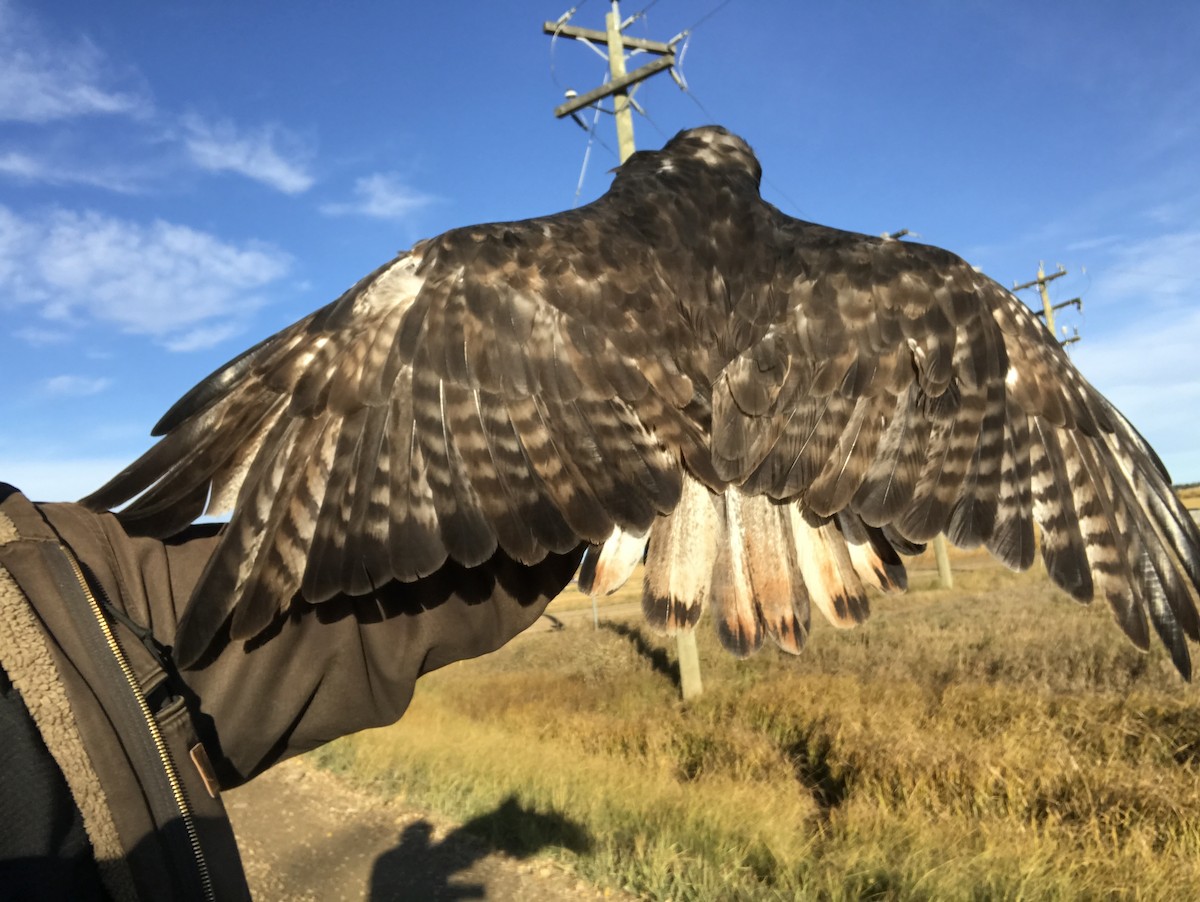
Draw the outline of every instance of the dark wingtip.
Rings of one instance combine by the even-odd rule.
[[[1172,658],[1174,665],[1185,682],[1192,683],[1192,666],[1190,656],[1185,646],[1181,655],[1176,655],[1173,651]]]
[[[213,570],[214,561],[218,561],[222,545],[209,561],[207,569],[198,582],[178,623],[173,652],[178,667],[184,668],[202,665],[217,639],[231,619],[235,608],[232,586],[222,585],[221,572]]]
[[[230,386],[239,380],[251,366],[256,353],[276,336],[271,336],[243,352],[224,364],[194,386],[169,408],[151,430],[151,437],[162,437],[196,414],[204,411],[227,392]]]
[[[907,568],[901,563],[896,564],[885,564],[884,569],[875,569],[875,575],[880,584],[881,590],[888,594],[902,594],[908,590],[908,579]]]
[[[1048,543],[1043,545],[1043,562],[1052,581],[1060,588],[1081,604],[1090,604],[1094,596],[1094,587],[1091,572],[1080,548],[1071,547],[1055,552]]]

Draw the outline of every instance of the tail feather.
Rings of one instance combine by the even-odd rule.
[[[595,596],[612,594],[626,583],[636,567],[643,560],[650,537],[649,531],[639,536],[615,527],[612,535],[601,545],[592,545],[587,548],[579,572],[578,587],[584,594]]]
[[[865,590],[852,562],[844,539],[833,520],[812,525],[807,521],[797,506],[793,505],[788,508],[799,569],[812,604],[837,628],[850,628],[866,620],[869,615],[869,604]]]
[[[796,557],[786,506],[774,502],[764,496],[748,496],[735,490],[726,494],[727,527],[731,548],[744,559],[741,568],[746,574],[745,581],[749,586],[752,617],[746,614],[745,605],[741,605],[743,627],[735,635],[750,637],[746,647],[761,645],[763,629],[783,651],[797,655],[805,643],[810,627],[809,598],[796,565]],[[724,620],[718,617],[718,628],[725,637]],[[720,593],[714,587],[714,611]],[[714,572],[714,584],[720,583],[720,572]],[[732,538],[736,532],[740,538],[736,541]]]
[[[903,591],[908,583],[904,565],[882,529],[870,527],[848,511],[831,520],[803,511],[798,503],[781,503],[734,489],[716,497],[688,476],[679,508],[654,524],[647,553],[643,605],[649,623],[669,633],[695,624],[704,604],[711,604],[719,639],[728,650],[743,658],[759,649],[768,635],[784,652],[800,653],[811,630],[811,607],[815,605],[832,624],[846,629],[864,621],[869,615],[867,584],[886,592]],[[606,559],[605,554],[617,556],[623,539],[615,534],[607,544],[590,550],[580,576],[581,589],[597,593],[600,584],[608,585],[605,568],[632,570],[632,554],[620,567]]]
[[[650,536],[643,587],[643,610],[649,625],[670,634],[694,627],[710,595],[713,567],[719,544],[724,541],[724,525],[718,515],[715,495],[689,475],[685,475],[679,503],[672,512],[656,521]]]
[[[759,649],[764,641],[765,629],[755,598],[756,591],[751,570],[751,551],[755,538],[748,536],[743,516],[743,506],[752,507],[739,492],[731,491],[722,498],[726,520],[725,541],[720,544],[711,575],[711,600],[714,620],[721,643],[729,651],[739,657],[746,657]]]

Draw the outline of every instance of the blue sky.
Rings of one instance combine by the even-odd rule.
[[[401,248],[453,226],[555,212],[584,200],[604,192],[616,161],[612,117],[602,114],[585,170],[586,131],[550,113],[568,87],[583,92],[603,81],[606,63],[586,45],[541,34],[568,7],[544,3],[176,3],[0,0],[0,313],[6,326],[0,358],[0,477],[43,499],[72,499],[94,487],[147,447],[152,423],[188,387],[238,351],[329,300]],[[658,146],[679,129],[716,121],[747,137],[764,162],[766,198],[795,216],[873,234],[908,227],[924,241],[954,250],[1006,285],[1033,278],[1040,259],[1071,273],[1051,285],[1055,301],[1082,295],[1084,314],[1064,313],[1060,321],[1084,336],[1071,352],[1086,375],[1144,431],[1180,482],[1200,481],[1200,385],[1194,360],[1200,349],[1200,3],[781,2],[657,0],[627,33],[663,41],[698,22],[682,47],[686,94],[664,73],[645,83],[635,96],[649,114],[634,121],[639,147]],[[601,29],[607,2],[585,0],[572,24]],[[626,17],[648,5],[625,2]]]

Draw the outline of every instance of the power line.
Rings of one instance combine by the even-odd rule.
[[[637,109],[639,113],[659,134],[663,139],[665,143],[671,136],[667,134],[664,130],[649,114],[644,108],[639,105],[638,104]]]
[[[680,33],[673,41],[683,40],[676,63],[671,70],[671,74],[683,93],[690,98],[703,113],[708,124],[718,124],[721,120],[708,109],[691,88],[682,71],[683,63],[692,35],[697,27],[729,4],[733,0],[724,0],[720,4],[700,19],[694,25]],[[776,183],[764,174],[762,180],[790,205],[796,214],[803,215],[802,207]]]
[[[733,0],[721,0],[723,1],[699,19],[691,26],[681,32],[681,36],[691,33],[698,27],[730,3]]]
[[[651,2],[649,3],[638,12],[632,15],[628,21],[629,23],[645,17],[646,13],[660,0],[651,0]]]
[[[593,144],[598,138],[596,131],[600,111],[598,105],[595,109],[592,125],[589,131],[589,139],[586,146],[576,190],[573,204],[573,208],[578,206],[581,193],[588,165]],[[604,144],[603,140],[599,143]],[[575,121],[579,121],[577,117]]]
[[[555,54],[557,41],[562,29],[589,0],[580,0],[580,2],[563,13],[553,24],[554,28],[551,32],[550,61],[550,71],[553,80],[558,87],[563,88],[562,84],[557,75],[555,60]]]
[[[716,124],[718,120],[716,116],[710,112],[685,82],[682,89],[685,94],[692,99],[692,100],[705,115],[707,117],[710,124]]]
[[[563,25],[570,21],[570,20],[589,0],[580,0],[580,2],[566,11],[556,20],[556,24]]]

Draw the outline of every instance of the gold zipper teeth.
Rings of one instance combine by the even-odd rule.
[[[158,754],[188,836],[190,846],[200,874],[203,893],[206,899],[216,901],[210,874],[187,797],[173,760],[157,722],[147,703],[144,695],[112,629],[89,586],[76,559],[68,552],[67,557],[108,645],[136,699]]]

